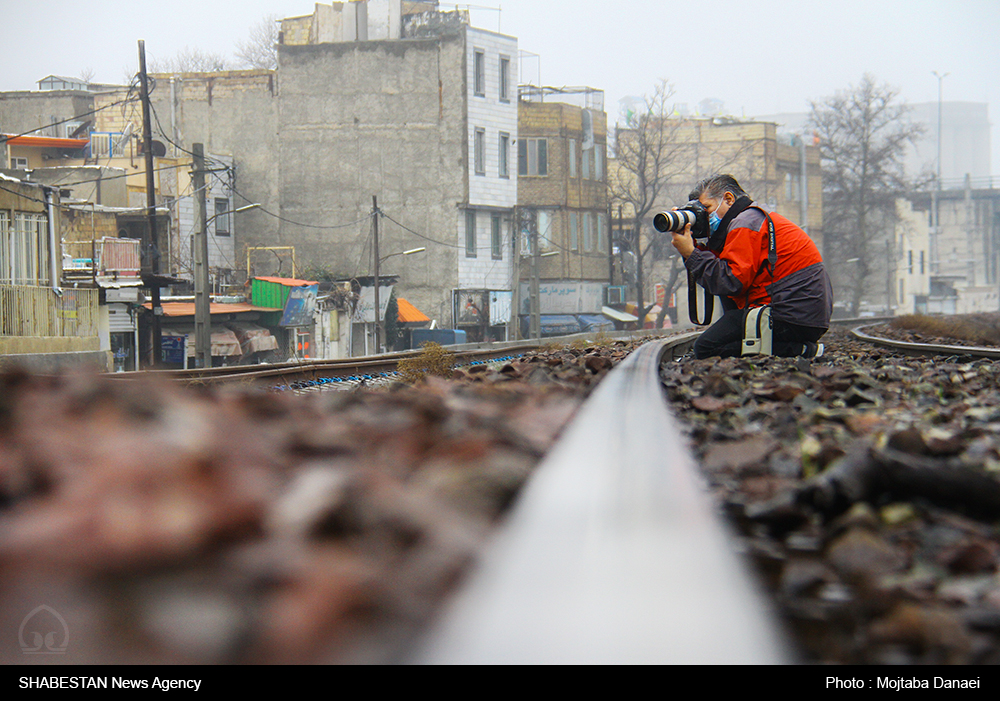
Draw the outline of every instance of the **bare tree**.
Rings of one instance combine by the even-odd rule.
[[[609,177],[609,189],[613,208],[623,204],[630,230],[623,234],[621,243],[635,256],[637,304],[640,321],[653,305],[646,306],[644,296],[645,269],[657,261],[670,261],[661,278],[668,298],[681,286],[686,276],[683,261],[673,248],[669,235],[642,235],[651,231],[651,216],[661,208],[684,203],[693,184],[705,176],[726,170],[732,170],[746,187],[753,189],[761,178],[763,153],[759,153],[761,139],[734,139],[703,138],[709,130],[728,126],[731,120],[690,119],[679,116],[672,100],[675,91],[668,82],[661,79],[651,96],[645,98],[641,109],[616,130],[615,151],[619,170],[616,177]],[[667,313],[663,304],[656,325],[661,325]]]
[[[811,103],[810,123],[819,137],[824,189],[823,229],[825,257],[832,268],[837,285],[848,289],[852,317],[859,315],[862,298],[881,288],[884,277],[878,274],[890,262],[885,254],[892,251],[890,238],[897,219],[895,200],[908,186],[903,169],[904,148],[923,132],[923,126],[909,122],[906,118],[910,108],[897,100],[898,90],[884,84],[878,85],[870,74],[864,74],[860,83],[821,101]]]
[[[264,17],[256,24],[251,27],[249,35],[246,40],[237,43],[235,56],[241,66],[256,69],[273,69],[277,68],[278,19],[276,15],[271,14]]]
[[[615,131],[615,157],[620,170],[617,177],[609,178],[609,187],[612,203],[627,206],[631,230],[624,233],[620,244],[626,246],[635,257],[636,273],[637,310],[641,325],[648,310],[644,298],[644,269],[647,256],[657,243],[656,237],[649,237],[644,241],[641,234],[653,208],[664,199],[668,184],[687,171],[691,158],[691,146],[676,137],[683,121],[671,118],[675,110],[673,102],[674,88],[662,78],[657,84],[653,94],[644,98],[643,108]],[[656,245],[657,250],[662,252],[662,246]]]
[[[214,72],[228,70],[230,66],[229,62],[221,55],[201,51],[201,49],[186,47],[172,57],[165,59],[153,59],[149,62],[148,71],[154,73]]]

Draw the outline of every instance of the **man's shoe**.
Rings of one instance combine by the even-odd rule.
[[[811,358],[818,358],[822,356],[824,352],[824,344],[818,343],[806,342],[802,353],[802,357]]]

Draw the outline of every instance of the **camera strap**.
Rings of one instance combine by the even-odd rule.
[[[702,288],[704,291],[704,308],[705,312],[703,320],[699,321],[697,313],[697,287],[696,282],[692,274],[688,272],[687,280],[688,290],[688,295],[689,317],[693,324],[701,326],[706,326],[710,324],[714,311],[714,296],[709,293],[707,289]]]
[[[773,279],[776,268],[777,259],[775,227],[769,213],[758,207],[754,207],[764,213],[767,224],[768,246],[768,256],[763,262],[746,289],[746,293],[743,308],[749,307],[749,298],[752,287],[757,278],[764,270],[768,270]]]

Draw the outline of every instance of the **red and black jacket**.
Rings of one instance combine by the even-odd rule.
[[[734,203],[705,247],[699,245],[684,263],[691,277],[711,294],[730,298],[739,309],[770,305],[772,319],[807,327],[828,328],[832,310],[832,287],[816,245],[802,229],[778,213],[767,213],[748,198],[742,196]],[[769,219],[774,225],[774,251],[769,262]]]

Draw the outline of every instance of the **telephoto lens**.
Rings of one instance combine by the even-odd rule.
[[[681,232],[687,224],[694,224],[696,221],[696,213],[686,209],[679,209],[677,210],[660,212],[654,216],[653,223],[654,228],[660,232]]]

